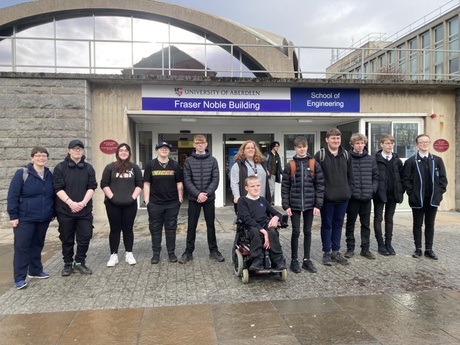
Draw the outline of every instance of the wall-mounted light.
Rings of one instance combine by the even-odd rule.
[[[244,132],[242,133],[247,134],[254,134],[254,131],[252,130],[244,130]]]
[[[298,119],[298,122],[301,123],[311,123],[314,121],[310,119]]]
[[[180,130],[180,133],[183,134],[189,134],[192,132],[189,130]]]
[[[195,118],[182,118],[181,121],[183,122],[194,123],[198,120]]]

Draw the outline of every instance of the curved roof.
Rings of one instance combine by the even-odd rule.
[[[80,0],[76,1],[62,0],[39,0],[5,8],[0,11],[0,31],[18,24],[37,25],[51,20],[55,16],[64,16],[68,18],[84,16],[89,14],[98,13],[106,15],[129,15],[164,22],[168,22],[184,29],[194,31],[198,29],[209,34],[209,40],[216,42],[221,42],[236,44],[246,57],[245,63],[248,67],[265,71],[294,71],[296,60],[293,50],[285,47],[269,47],[273,45],[285,44],[289,42],[284,38],[262,30],[254,29],[238,24],[232,21],[204,12],[181,6],[152,0]],[[293,73],[278,74],[273,77],[294,77]]]

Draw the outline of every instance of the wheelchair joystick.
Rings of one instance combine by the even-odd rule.
[[[271,259],[270,261],[269,251],[267,250],[265,250],[264,259],[264,268],[269,269],[271,266]]]

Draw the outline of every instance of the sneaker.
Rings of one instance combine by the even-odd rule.
[[[424,255],[424,256],[434,260],[438,260],[438,258],[436,254],[435,254],[433,250],[425,250]]]
[[[176,263],[178,260],[177,255],[176,257],[175,253],[170,253],[168,254],[169,260],[172,263]]]
[[[317,270],[313,263],[310,259],[304,259],[302,264],[302,268],[312,273],[316,273],[317,271]]]
[[[387,244],[386,246],[387,252],[388,250],[389,255],[396,255],[396,253],[392,246],[390,245],[392,244]]]
[[[28,277],[30,278],[43,279],[48,279],[50,277],[49,274],[45,273],[46,272],[42,272],[37,275],[30,275],[29,273]]]
[[[209,254],[210,259],[211,258],[214,259],[219,262],[221,262],[225,261],[225,259],[222,254],[218,251],[214,251]]]
[[[190,253],[186,251],[182,254],[182,255],[178,261],[179,263],[183,264],[189,261],[191,261],[193,260],[193,256],[192,253]]]
[[[153,254],[152,258],[151,259],[151,264],[158,264],[160,261],[160,254]]]
[[[130,265],[135,265],[137,262],[134,257],[132,252],[126,252],[125,255],[125,262],[129,264]]]
[[[74,265],[73,270],[81,274],[92,274],[92,270],[89,268],[83,263],[79,263],[75,262]]]
[[[15,283],[15,285],[17,290],[23,289],[27,287],[27,282],[25,280],[21,280]]]
[[[337,252],[331,255],[332,262],[333,261],[334,261],[342,265],[348,265],[349,263],[347,259],[342,256],[340,252]]]
[[[354,255],[354,250],[348,249],[345,253],[345,255],[344,253],[345,258],[352,258]]]
[[[292,272],[296,273],[300,273],[301,271],[301,269],[299,261],[295,259],[296,260],[291,260],[290,269]]]
[[[420,249],[416,249],[413,254],[412,257],[415,258],[420,258],[422,255],[422,250]]]
[[[279,258],[276,260],[272,260],[272,268],[278,270],[282,270],[286,269],[286,264],[284,258]]]
[[[119,263],[118,254],[116,253],[112,254],[111,255],[108,262],[107,263],[107,267],[113,267],[117,264]]]
[[[261,259],[257,258],[255,258],[252,263],[250,267],[249,268],[250,271],[255,271],[264,269],[264,267]]]
[[[324,252],[323,255],[322,261],[323,265],[329,266],[333,266],[332,265],[331,253],[328,253]]]
[[[73,264],[71,263],[65,263],[64,267],[61,272],[61,275],[64,276],[70,276],[72,274],[73,270]]]
[[[375,259],[375,258],[374,254],[367,249],[363,249],[362,251],[361,249],[360,255],[368,259]]]
[[[391,254],[388,251],[387,247],[384,245],[379,245],[378,248],[378,253],[382,255],[387,256]]]

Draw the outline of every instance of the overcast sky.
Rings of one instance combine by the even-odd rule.
[[[342,0],[330,0],[326,1],[314,0],[234,0],[230,1],[180,0],[170,0],[165,2],[176,4],[203,11],[229,19],[241,24],[269,31],[284,37],[300,46],[349,47],[369,34],[380,33],[390,36],[417,21],[426,17],[427,20],[440,13],[440,6],[443,11],[460,4],[460,0]],[[0,8],[24,2],[24,0],[0,0]],[[329,49],[324,57],[326,66],[330,61],[331,53]]]

